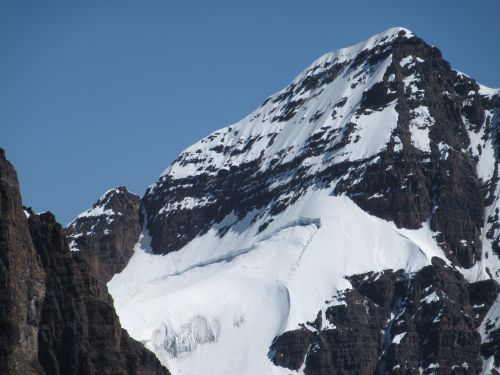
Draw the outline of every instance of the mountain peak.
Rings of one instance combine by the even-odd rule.
[[[382,44],[390,43],[399,38],[404,38],[408,39],[416,36],[417,35],[407,28],[401,27],[393,27],[379,33],[373,35],[367,39],[363,41],[349,47],[343,48],[336,51],[351,50],[349,49],[357,50],[370,49],[377,45]]]
[[[332,60],[341,61],[345,61],[351,59],[364,50],[369,50],[379,45],[384,45],[389,44],[399,38],[404,38],[408,39],[417,36],[411,31],[402,27],[394,27],[376,34],[363,41],[357,43],[348,47],[343,48],[332,51],[325,54],[312,63],[304,72],[304,73],[316,66],[331,62]]]
[[[387,189],[388,181],[382,181],[366,190],[372,184],[363,178],[373,169],[374,179],[382,167],[389,170],[402,159],[429,160],[437,168],[452,150],[468,150],[462,171],[477,174],[483,183],[493,177],[495,160],[494,151],[489,145],[498,99],[483,95],[484,91],[472,78],[457,74],[443,58],[438,49],[428,45],[406,28],[392,28],[356,45],[326,54],[306,69],[288,86],[270,97],[255,111],[237,123],[217,131],[186,149],[147,191],[144,200],[148,215],[148,228],[156,234],[152,239],[153,250],[159,252],[177,250],[234,211],[240,220],[252,209],[258,210],[261,220],[259,231],[264,231],[274,217],[311,188],[334,186],[334,195],[346,194],[369,212],[393,221],[399,226],[418,228],[433,215],[433,186],[426,186],[416,201],[403,191],[406,186],[401,175],[394,176],[399,194]],[[457,237],[449,256],[468,268],[479,255],[480,241],[475,230],[468,241],[468,251],[464,250]],[[204,214],[189,216],[189,225],[175,229],[171,222],[176,216],[199,209]],[[409,212],[401,200],[399,209],[392,202],[400,194],[415,203],[415,210]],[[477,214],[475,226],[479,231],[482,220],[481,210],[472,210]],[[228,200],[227,209],[221,208],[220,200]],[[199,191],[201,180],[208,195]],[[424,175],[430,173],[426,167],[417,174]],[[238,202],[236,207],[229,204],[230,198]],[[475,204],[481,200],[479,192]],[[400,173],[418,173],[407,170]],[[440,207],[434,214],[438,218]],[[427,176],[431,181],[436,176]]]
[[[399,26],[400,27],[392,27],[380,33],[374,35],[372,38],[377,38],[382,39],[386,37],[390,38],[394,36],[403,36],[409,38],[417,35],[413,32],[407,28]]]
[[[267,168],[274,155],[290,147],[295,151],[287,150],[288,158],[303,148],[308,138],[323,126],[333,125],[324,114],[334,107],[344,119],[343,126],[349,122],[342,112],[354,110],[361,102],[364,93],[374,84],[382,80],[387,69],[392,64],[390,42],[397,37],[396,28],[391,32],[387,31],[354,46],[338,50],[325,55],[317,60],[294,79],[290,85],[268,98],[261,107],[239,122],[228,127],[217,131],[185,150],[180,156],[163,174],[175,178],[182,178],[187,175],[205,173],[207,169],[230,168],[259,158],[262,152],[266,150],[263,160],[263,168]],[[201,158],[210,162],[204,163],[190,163]],[[191,170],[190,166],[196,164],[196,170]]]

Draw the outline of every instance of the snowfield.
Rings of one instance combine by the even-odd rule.
[[[263,232],[256,234],[265,217],[251,224],[252,214],[220,238],[216,228],[197,238],[179,251],[162,256],[151,254],[148,248],[148,235],[144,234],[125,270],[113,278],[108,285],[122,324],[134,338],[146,344],[174,374],[284,374],[290,371],[273,365],[269,358],[269,348],[274,337],[287,330],[298,328],[299,323],[314,320],[318,312],[329,306],[328,301],[339,291],[350,287],[350,283],[343,277],[364,272],[403,269],[408,272],[414,272],[429,264],[432,257],[436,256],[446,260],[426,224],[419,230],[398,229],[394,224],[367,214],[348,198],[331,196],[329,189],[310,192],[280,215]]]

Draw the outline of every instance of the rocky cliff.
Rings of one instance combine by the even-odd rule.
[[[133,339],[121,327],[113,306],[113,301],[99,275],[94,273],[94,267],[84,258],[75,256],[70,250],[62,228],[51,213],[34,214],[30,209],[23,209],[15,170],[5,158],[5,153],[1,149],[0,154],[0,359],[0,374],[32,374],[63,375],[124,374],[165,375],[169,372],[161,365],[154,355]]]
[[[303,369],[304,374],[414,374],[427,373],[480,374],[483,368],[481,353],[486,347],[481,345],[481,336],[477,329],[498,296],[499,286],[493,279],[468,284],[461,274],[436,259],[432,266],[428,266],[414,274],[389,271],[356,275],[349,278],[353,287],[333,297],[325,311],[318,312],[317,320],[305,324],[302,328],[287,332],[276,338],[271,347],[271,357],[275,364],[294,370]]]

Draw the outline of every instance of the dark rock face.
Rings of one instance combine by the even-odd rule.
[[[139,237],[141,230],[141,201],[139,197],[127,191],[126,187],[119,187],[109,191],[94,204],[93,208],[83,213],[66,228],[66,234],[75,257],[85,257],[94,268],[94,272],[106,283],[111,279],[113,275],[122,271],[133,253],[133,248]]]
[[[93,267],[85,258],[76,256],[70,251],[62,228],[51,213],[36,215],[28,209],[24,215],[16,175],[13,168],[6,160],[2,149],[0,156],[0,194],[1,200],[0,235],[1,240],[0,255],[2,271],[0,277],[0,302],[2,333],[0,340],[0,373],[5,374],[77,374],[81,375],[102,374],[130,374],[159,375],[168,373],[155,357],[140,344],[133,340],[122,330],[111,299],[102,281],[92,273]]]
[[[129,337],[121,328],[118,318],[113,308],[113,302],[106,288],[92,272],[92,267],[82,259],[74,258],[68,248],[62,228],[49,212],[40,216],[30,215],[29,224],[34,244],[40,256],[43,267],[48,270],[46,281],[46,294],[39,326],[39,361],[47,374],[167,374],[166,370],[162,368],[155,356]]]
[[[460,273],[445,265],[440,260],[413,275],[390,271],[357,275],[350,278],[353,289],[349,289],[332,299],[331,306],[318,315],[324,314],[327,324],[316,326],[306,325],[295,331],[289,331],[276,338],[269,351],[274,364],[296,370],[305,363],[304,374],[403,374],[436,373],[472,374],[479,373],[482,365],[480,348],[481,338],[477,330],[486,312],[497,298],[499,289],[498,284],[492,280],[472,284],[468,284]]]
[[[39,322],[46,291],[45,282],[45,271],[40,262],[39,256],[32,242],[25,215],[23,211],[16,172],[12,166],[5,158],[4,150],[0,149],[0,374],[38,374],[43,372],[37,358]]]

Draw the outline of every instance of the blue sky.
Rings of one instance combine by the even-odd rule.
[[[445,1],[260,1],[105,1],[45,1],[3,0],[0,4],[0,143],[17,169],[25,204],[39,211],[51,210],[64,225],[89,206],[106,190],[122,184],[140,195],[184,148],[213,131],[237,121],[253,110],[269,95],[287,85],[297,74],[318,57],[326,52],[353,44],[393,26],[405,26],[431,44],[438,46],[453,66],[491,87],[500,87],[498,21],[500,2],[496,0],[469,2]]]

